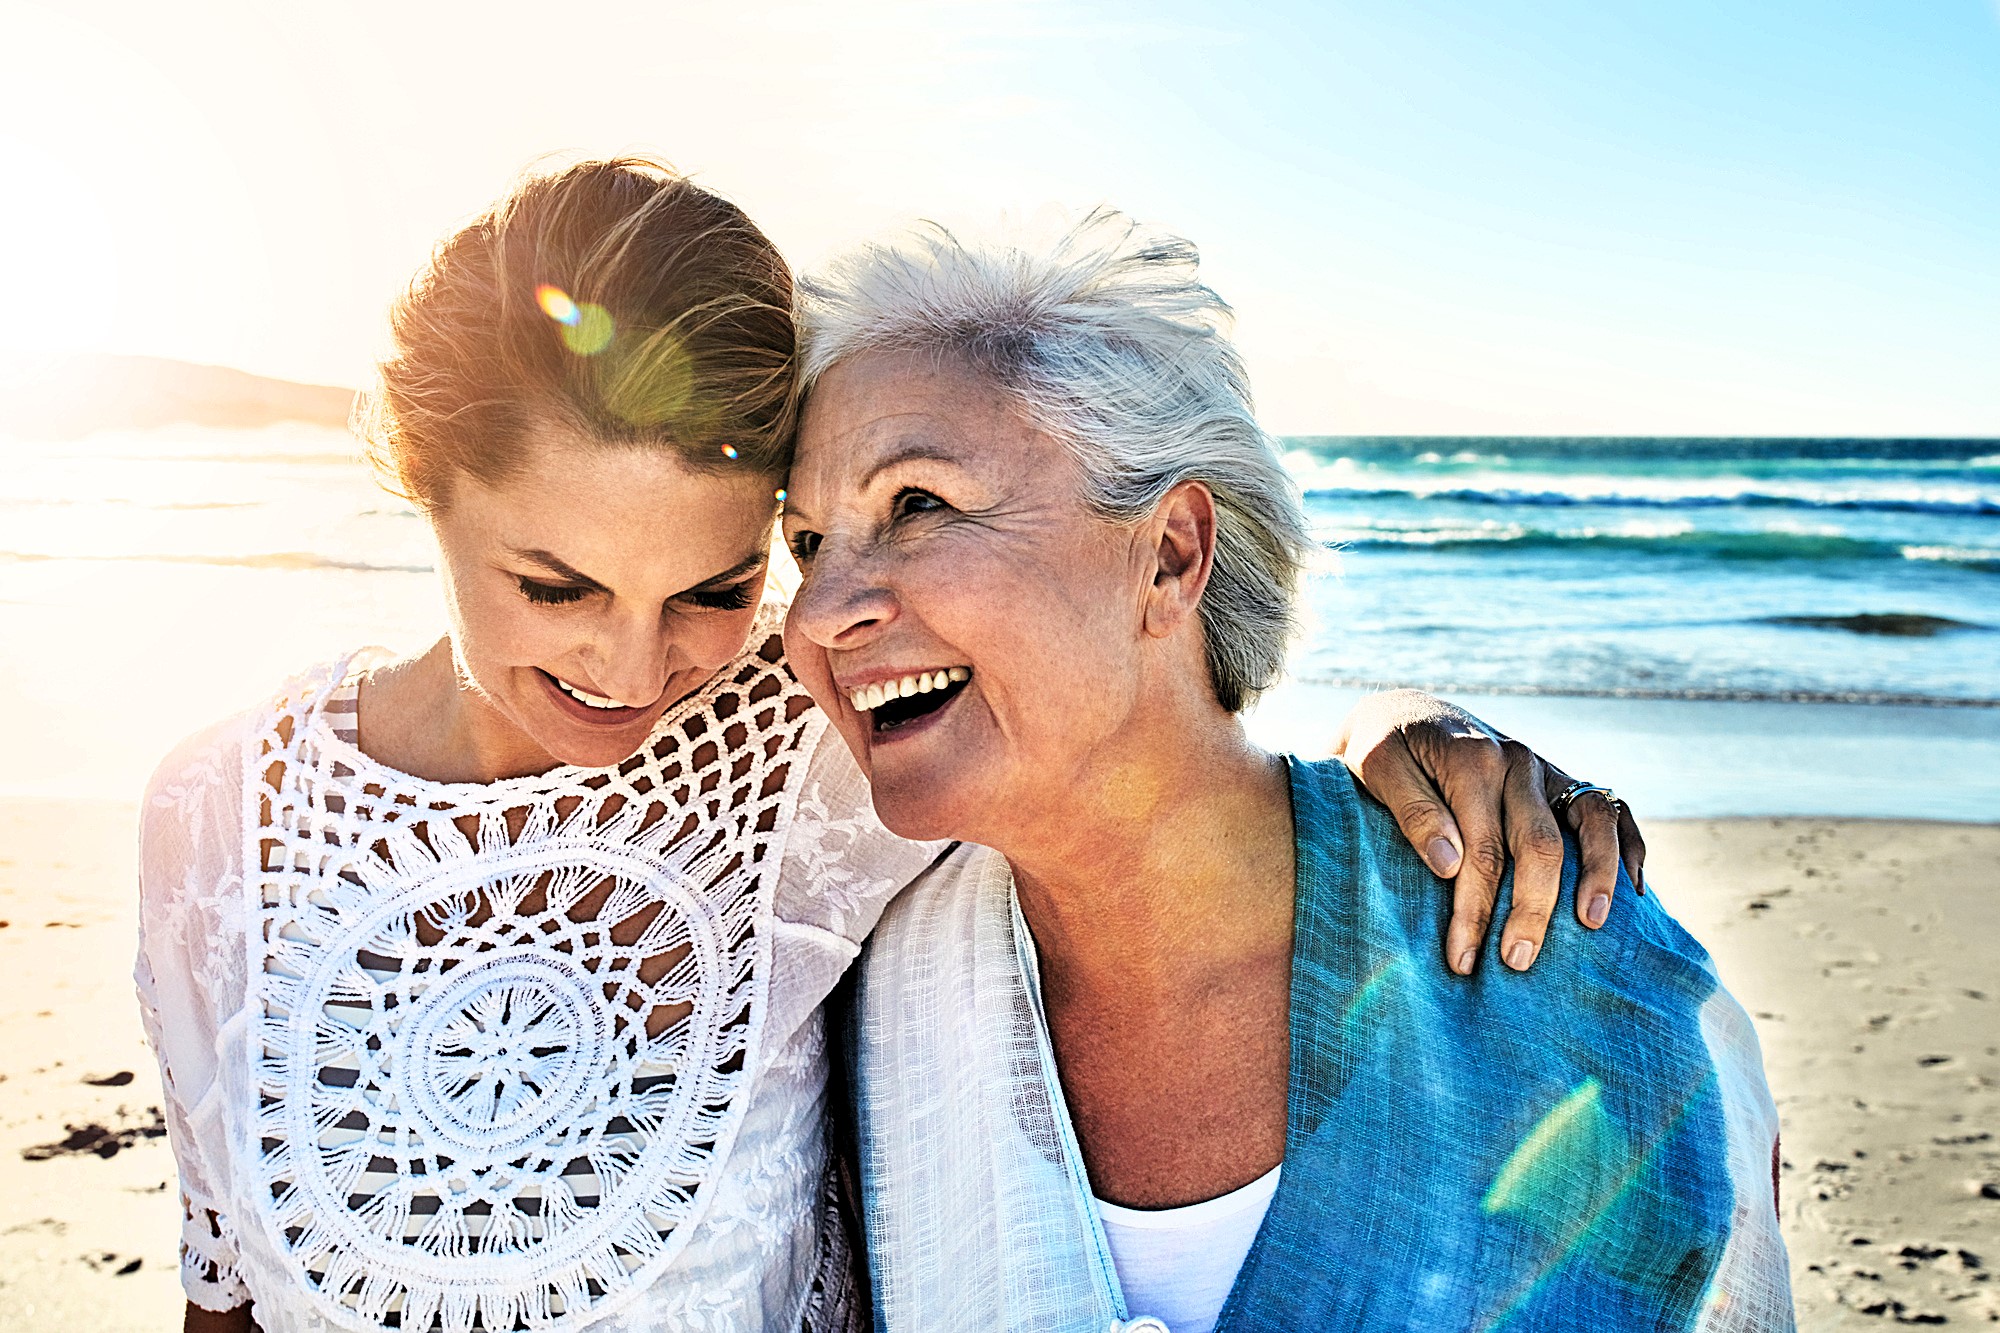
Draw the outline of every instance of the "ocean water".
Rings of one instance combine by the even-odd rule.
[[[1837,700],[1953,705],[1967,719],[2000,705],[2000,441],[1330,439],[1286,442],[1327,558],[1310,583],[1311,627],[1293,663],[1301,686],[1419,684],[1470,694],[1678,699]],[[427,530],[408,506],[375,488],[347,435],[314,427],[231,432],[187,428],[103,434],[76,442],[0,441],[0,792],[131,796],[169,745],[201,724],[254,702],[293,671],[367,642],[407,651],[425,645],[443,626]]]
[[[2000,440],[1319,438],[1288,440],[1290,465],[1305,489],[1315,533],[1330,549],[1330,567],[1312,581],[1313,622],[1294,668],[1300,678],[1333,684],[1410,683],[1461,691],[1669,698],[1881,702],[1990,706],[2000,703]]]

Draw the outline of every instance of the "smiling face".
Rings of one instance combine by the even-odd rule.
[[[1154,527],[1107,523],[1082,504],[1078,464],[1064,446],[1031,423],[1011,396],[970,367],[907,354],[870,353],[840,364],[816,383],[804,417],[784,519],[786,536],[806,575],[787,622],[786,642],[793,667],[844,735],[872,784],[877,812],[903,836],[961,838],[1003,847],[1024,827],[1059,818],[1074,794],[1116,783],[1132,729],[1167,670],[1201,672],[1198,637],[1190,660],[1182,634],[1170,650],[1147,628],[1157,557]]]
[[[595,767],[617,763],[637,751],[667,707],[692,692],[742,650],[763,591],[774,502],[772,479],[757,473],[714,475],[691,470],[669,449],[589,443],[557,432],[538,439],[524,467],[497,486],[460,476],[434,517],[458,671],[484,705],[482,726],[506,728],[556,762]]]

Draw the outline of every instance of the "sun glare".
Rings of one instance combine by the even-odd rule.
[[[0,179],[5,179],[9,199],[36,201],[29,206],[0,209],[0,252],[7,266],[11,317],[0,326],[0,345],[20,353],[61,353],[102,341],[108,314],[116,310],[121,286],[120,255],[109,220],[114,214],[112,203],[101,194],[101,183],[40,147],[8,134],[0,134]]]
[[[146,351],[200,361],[242,361],[268,319],[269,254],[265,221],[239,155],[192,99],[184,75],[124,33],[85,16],[21,4],[7,9],[8,77],[0,82],[0,173],[10,206],[0,212],[0,255],[4,255],[12,310],[0,333],[0,345],[13,355]]]

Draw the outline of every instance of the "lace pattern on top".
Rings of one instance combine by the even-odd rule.
[[[685,1242],[715,1163],[727,1155],[756,1055],[770,947],[764,928],[788,818],[788,769],[821,721],[783,664],[776,639],[759,636],[733,669],[665,716],[647,748],[613,770],[572,770],[479,785],[429,783],[379,766],[339,735],[354,715],[326,712],[341,679],[326,673],[277,707],[249,743],[244,826],[255,928],[247,933],[254,1158],[262,1225],[328,1321],[350,1328],[563,1328],[604,1317],[648,1285]]]
[[[141,898],[139,951],[133,973],[142,1021],[153,1049],[165,1052],[169,1030],[210,1053],[215,1045],[213,1026],[202,1021],[199,1005],[168,1004],[164,1013],[162,992],[180,982],[180,999],[209,979],[226,981],[233,972],[221,905],[241,900],[241,875],[221,874],[211,879],[185,870],[197,858],[193,848],[241,842],[235,748],[200,747],[192,755],[178,749],[154,776],[142,816],[142,862],[154,859],[151,844],[170,844],[173,851],[158,857],[175,868],[172,886]],[[192,1105],[205,1091],[207,1069],[178,1070],[161,1059],[163,1107],[179,1170],[182,1213],[179,1269],[189,1301],[209,1311],[226,1311],[247,1302],[249,1296],[238,1271],[239,1240],[225,1215],[206,1205],[220,1193],[190,1126]],[[164,965],[165,978],[155,974],[155,957]],[[173,910],[161,910],[165,899],[173,901]]]

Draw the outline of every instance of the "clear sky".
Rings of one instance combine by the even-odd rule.
[[[800,265],[916,215],[974,227],[1111,203],[1198,241],[1212,282],[1235,305],[1267,422],[1286,432],[2000,434],[2000,0],[1313,0],[1312,4],[1086,0],[543,3],[352,0],[304,7],[258,0],[0,0],[0,245],[8,257],[6,347],[155,353],[310,380],[359,384],[380,344],[385,306],[435,239],[494,197],[529,159],[554,151],[655,150],[745,206]]]

